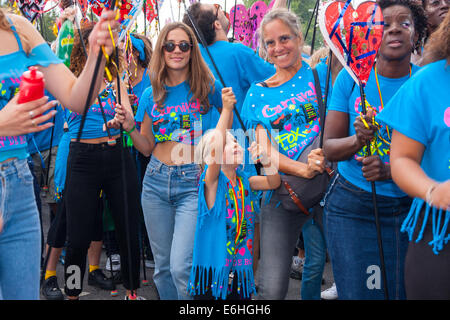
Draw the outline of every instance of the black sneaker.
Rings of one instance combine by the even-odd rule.
[[[56,276],[52,276],[45,280],[44,282],[41,289],[42,295],[48,300],[64,300],[64,296],[58,285],[57,278]]]
[[[104,274],[101,269],[97,269],[89,273],[88,280],[88,285],[92,286],[97,287],[104,290],[115,290],[116,288],[114,282],[111,278],[107,278]]]

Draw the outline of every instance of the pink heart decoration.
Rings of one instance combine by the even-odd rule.
[[[319,14],[319,23],[320,29],[325,40],[335,55],[357,83],[361,83],[364,87],[367,82],[382,40],[384,25],[382,13],[378,5],[375,1],[348,1],[336,1],[324,3],[320,9]],[[359,3],[355,10],[351,2]]]
[[[257,31],[264,16],[267,12],[269,9],[265,3],[265,2],[260,0],[258,1],[257,1],[250,7],[249,12],[249,16],[251,20],[252,24],[253,37],[252,40],[252,49],[256,49],[258,45],[258,35]]]
[[[226,218],[229,219],[231,219],[233,215],[235,210],[233,209],[227,209],[228,215]]]
[[[250,45],[253,36],[252,25],[248,15],[248,12],[244,5],[240,4],[239,5],[232,7],[230,11],[230,19],[231,27],[235,26],[234,27],[234,34],[237,41],[247,46]]]
[[[291,131],[292,127],[292,124],[290,123],[286,125],[284,125],[284,129],[287,131]]]
[[[240,252],[238,253],[242,256],[244,256],[245,252],[245,248],[243,247],[241,247],[238,252]]]
[[[166,131],[166,128],[160,128],[159,130],[162,135],[164,135]]]

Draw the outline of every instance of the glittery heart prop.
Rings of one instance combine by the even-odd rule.
[[[86,17],[87,10],[88,8],[88,4],[87,0],[77,0],[78,3],[82,14],[83,18]]]
[[[110,3],[116,0],[88,0],[91,5],[93,12],[98,16],[100,16],[102,12],[105,7],[108,8],[110,7]],[[128,13],[130,12],[132,8],[132,4],[131,0],[120,0],[119,17],[119,23],[121,23],[125,20],[128,19]]]
[[[245,6],[241,4],[231,7],[230,14],[230,19],[231,27],[234,28],[234,35],[236,40],[241,43],[247,46],[251,44],[252,39],[253,35],[252,24],[249,18],[248,12]]]
[[[33,22],[40,14],[40,12],[43,8],[45,4],[45,0],[17,0],[17,5],[22,14],[31,22]]]
[[[382,40],[384,24],[383,18],[381,10],[375,1],[338,1],[323,3],[319,12],[319,23],[320,29],[325,40],[335,55],[356,82],[361,83],[364,87],[367,82]],[[356,11],[352,4],[353,2],[356,7]]]
[[[257,31],[260,25],[262,19],[269,9],[267,5],[266,5],[264,1],[256,1],[251,7],[249,11],[249,16],[252,21],[252,29],[253,33],[252,42],[252,49],[256,49],[258,45],[258,35]]]

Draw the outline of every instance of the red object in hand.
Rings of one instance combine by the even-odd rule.
[[[42,98],[44,95],[44,81],[43,74],[39,71],[37,67],[31,66],[29,70],[24,72],[21,78],[19,97],[18,102],[19,104],[24,103]]]

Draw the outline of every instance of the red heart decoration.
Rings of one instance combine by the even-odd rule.
[[[366,84],[373,66],[379,48],[381,44],[383,34],[384,24],[382,13],[378,5],[375,1],[365,1],[360,3],[356,10],[352,6],[351,0],[345,1],[337,1],[323,4],[319,13],[319,21],[320,29],[325,40],[335,55],[354,79],[358,83]]]
[[[157,0],[147,0],[146,3],[146,17],[147,21],[151,23],[156,16],[157,16],[157,12],[156,8]],[[161,6],[157,7],[160,8],[160,7]]]

